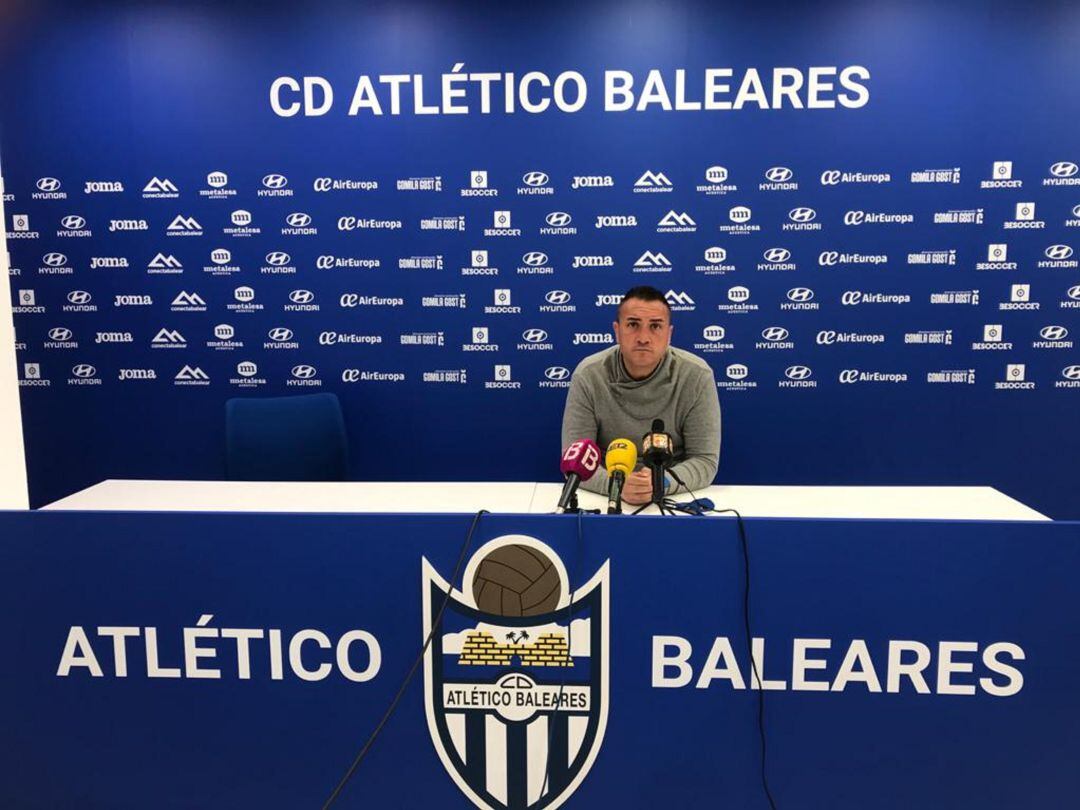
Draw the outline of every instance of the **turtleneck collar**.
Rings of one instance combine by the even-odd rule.
[[[622,358],[621,351],[617,346],[614,353],[616,369],[615,383],[622,387],[633,388],[645,385],[664,373],[670,364],[671,348],[669,347],[651,374],[644,379],[634,379],[627,370]]]

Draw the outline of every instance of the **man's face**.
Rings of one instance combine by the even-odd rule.
[[[617,321],[612,324],[625,367],[634,379],[643,379],[651,374],[663,357],[669,345],[672,331],[669,310],[663,302],[630,298],[621,305]]]

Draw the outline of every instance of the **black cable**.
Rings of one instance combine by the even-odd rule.
[[[440,627],[443,614],[452,596],[454,584],[458,579],[472,541],[473,535],[482,514],[490,514],[489,510],[480,509],[475,516],[462,546],[459,556],[449,583],[449,587],[420,651],[409,670],[387,710],[353,761],[351,765],[323,805],[321,810],[327,810],[340,795],[370,750],[373,744],[396,709],[399,702],[415,674],[429,647],[433,637]]]
[[[705,511],[721,514],[730,512],[736,516],[744,562],[744,601],[743,605],[744,625],[752,674],[758,685],[758,726],[760,743],[761,777],[762,785],[771,809],[776,810],[776,805],[767,780],[766,763],[766,737],[764,723],[764,687],[753,652],[753,645],[750,616],[750,562],[747,538],[743,516],[734,508],[715,509],[717,508],[687,513],[703,516]],[[679,485],[683,486],[693,497],[695,502],[699,500],[697,496],[679,477],[674,471],[669,469],[669,471]]]
[[[571,583],[576,582],[575,574],[568,571],[569,600],[566,609],[567,645],[568,656],[572,664],[573,658],[572,635],[572,610],[576,588]],[[540,795],[542,796],[548,788],[553,734],[555,725],[552,721],[548,727],[548,745],[545,760],[545,770]],[[578,553],[576,563],[576,576],[580,577],[584,554],[584,548],[582,522],[582,514],[580,510],[577,515]],[[562,674],[556,705],[555,716],[561,708],[566,684],[567,667],[563,667]]]

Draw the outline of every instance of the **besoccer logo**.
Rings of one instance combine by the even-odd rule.
[[[561,806],[586,778],[603,742],[609,709],[609,567],[606,561],[587,582],[572,588],[564,563],[547,544],[526,535],[505,535],[488,542],[474,554],[466,567],[460,591],[444,580],[427,559],[422,560],[423,638],[432,637],[424,658],[426,715],[435,750],[453,781],[477,807],[537,810]],[[541,779],[516,779],[526,763],[549,763]]]

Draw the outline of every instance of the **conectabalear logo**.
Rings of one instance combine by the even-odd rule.
[[[429,730],[439,758],[458,787],[478,807],[490,810],[539,810],[561,806],[581,784],[596,759],[606,728],[609,698],[609,565],[606,561],[586,583],[572,590],[564,563],[550,547],[533,537],[506,534],[483,545],[466,565],[461,590],[453,589],[425,558],[422,562],[423,634],[433,636],[424,658],[426,712]],[[516,778],[535,769],[540,768],[540,778]],[[440,624],[432,629],[444,605]]]

